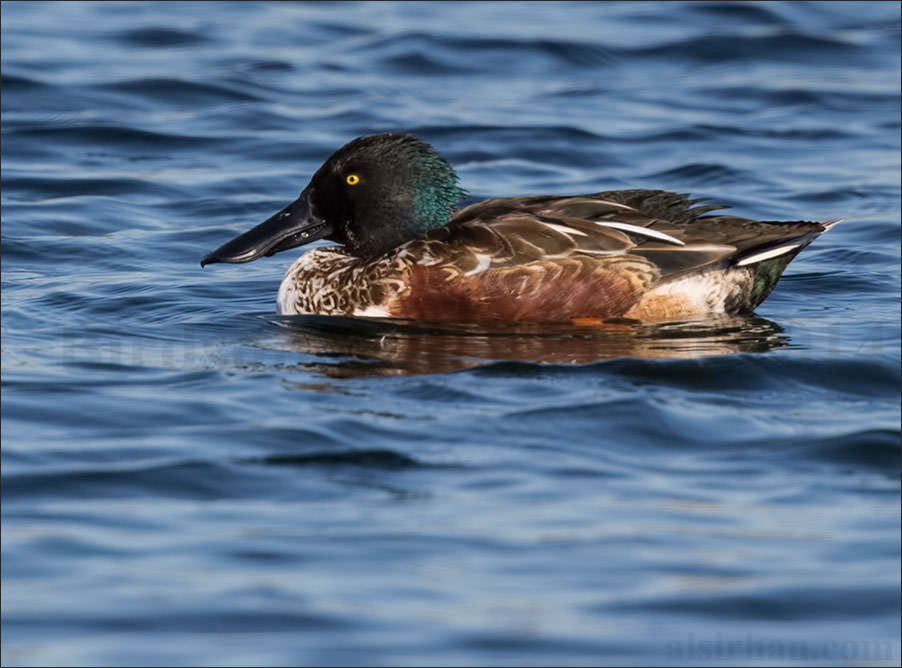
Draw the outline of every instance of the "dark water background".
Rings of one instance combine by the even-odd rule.
[[[900,28],[898,3],[311,4],[2,3],[2,664],[786,664],[899,665]],[[741,215],[771,219],[848,219],[801,254],[755,317],[637,327],[497,329],[275,317],[275,290],[296,251],[244,266],[198,267],[200,256],[290,202],[325,156],[354,136],[388,130],[410,130],[431,142],[455,165],[473,198],[652,186],[714,197]]]

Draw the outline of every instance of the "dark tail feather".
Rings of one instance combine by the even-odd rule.
[[[733,258],[732,265],[738,267],[752,265],[767,260],[787,255],[787,263],[803,249],[822,234],[843,220],[842,218],[836,218],[818,224],[820,228],[798,236],[768,242],[745,250]]]
[[[748,299],[749,312],[757,307],[773,290],[786,267],[797,254],[823,233],[843,219],[834,219],[819,224],[821,229],[786,239],[771,242],[748,249],[733,259],[733,267],[750,266],[753,270],[753,287]]]

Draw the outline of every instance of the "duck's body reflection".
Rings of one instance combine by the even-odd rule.
[[[625,320],[580,325],[476,324],[436,324],[320,316],[292,316],[269,319],[279,328],[277,336],[261,344],[266,347],[326,358],[323,362],[303,365],[308,369],[332,377],[346,377],[445,373],[505,361],[558,365],[585,364],[625,357],[649,359],[689,358],[773,350],[787,345],[788,341],[777,324],[756,316],[725,316],[651,325]]]

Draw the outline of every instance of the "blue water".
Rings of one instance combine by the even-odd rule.
[[[309,4],[2,3],[2,659],[3,665],[288,664],[447,664],[898,665],[900,657],[900,8],[898,3]],[[799,255],[756,316],[642,326],[494,328],[275,316],[275,293],[297,250],[246,265],[199,268],[201,256],[289,203],[331,151],[358,135],[410,130],[436,146],[456,167],[471,198],[648,187],[712,197],[750,218],[795,220],[848,219]]]

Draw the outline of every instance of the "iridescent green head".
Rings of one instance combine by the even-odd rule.
[[[336,151],[317,171],[296,201],[258,226],[224,245],[204,258],[202,265],[217,262],[246,262],[323,238],[343,244],[350,254],[368,258],[379,256],[446,224],[463,194],[454,170],[431,146],[411,135],[390,133],[357,138]]]

